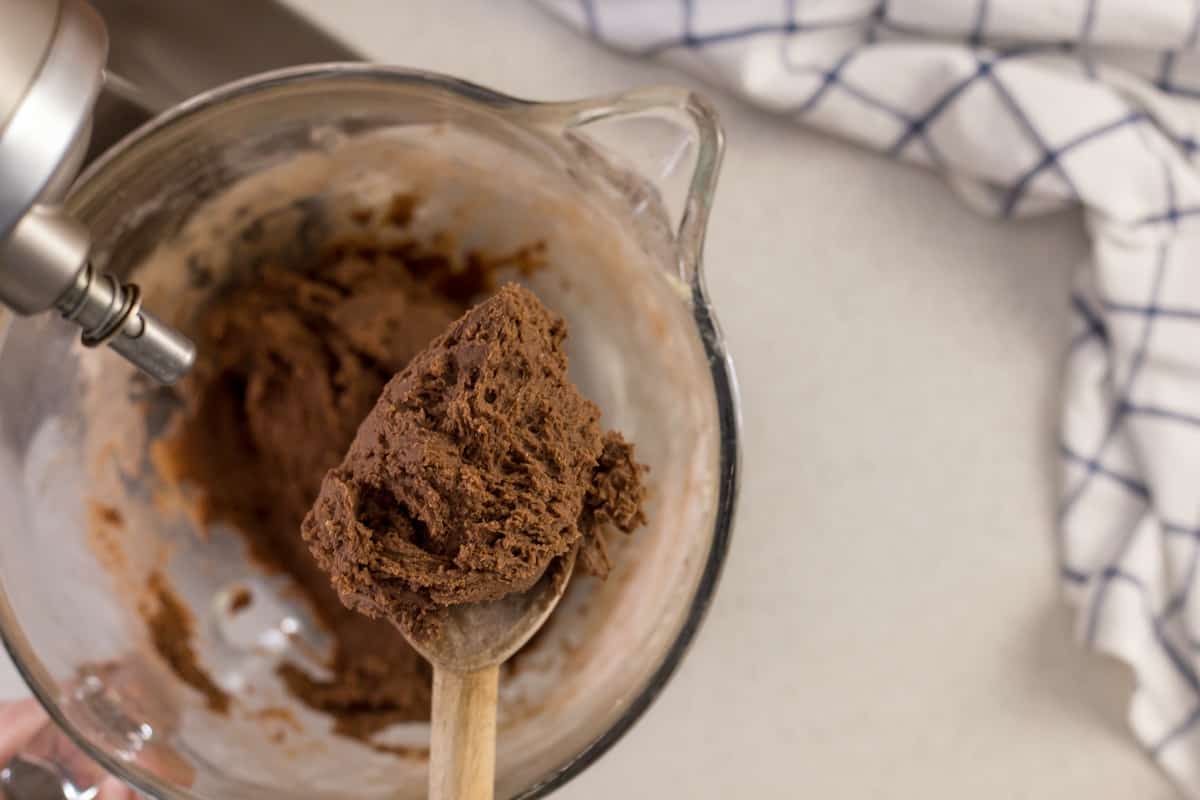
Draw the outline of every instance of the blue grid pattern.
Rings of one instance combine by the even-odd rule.
[[[1200,794],[1200,683],[1200,605],[1190,611],[1193,587],[1200,578],[1200,340],[1200,167],[1193,160],[1200,147],[1200,26],[1200,0],[1073,0],[1050,4],[1034,0],[853,0],[843,2],[686,0],[537,0],[599,42],[632,54],[721,69],[731,89],[801,121],[857,140],[890,156],[923,162],[976,186],[967,199],[1001,219],[1073,205],[1084,206],[1094,238],[1094,260],[1069,302],[1074,328],[1059,454],[1065,477],[1059,514],[1061,575],[1068,594],[1080,605],[1082,638],[1131,662],[1139,677],[1139,692],[1154,702],[1132,704],[1131,721],[1148,752],[1156,756],[1185,749],[1195,768],[1174,775],[1195,798]],[[756,85],[742,85],[736,63],[754,56]],[[778,52],[776,73],[765,76],[764,53]]]

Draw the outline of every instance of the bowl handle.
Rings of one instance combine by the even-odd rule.
[[[724,135],[716,111],[705,98],[688,90],[675,87],[651,87],[609,96],[562,103],[532,104],[521,110],[530,120],[562,135],[586,132],[588,141],[656,187],[673,225],[679,278],[692,285],[700,280],[703,245],[724,149]]]

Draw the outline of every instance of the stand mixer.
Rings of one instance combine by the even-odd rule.
[[[195,358],[194,344],[141,308],[139,287],[96,272],[89,262],[90,238],[87,230],[61,211],[58,205],[82,164],[91,133],[91,113],[102,83],[108,42],[105,28],[98,14],[81,0],[5,0],[4,25],[0,32],[0,188],[0,301],[21,316],[55,310],[82,329],[82,343],[90,348],[106,344],[158,382],[171,384],[188,371]]]

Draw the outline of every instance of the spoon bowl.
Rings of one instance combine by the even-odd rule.
[[[577,547],[553,562],[532,589],[488,602],[448,606],[422,619],[420,626],[395,618],[393,623],[417,651],[432,664],[434,670],[431,735],[429,800],[490,800],[494,797],[496,719],[499,665],[519,650],[543,625],[563,596],[576,562]]]
[[[416,628],[399,620],[393,622],[413,647],[435,667],[461,673],[473,672],[501,664],[518,651],[542,626],[561,600],[574,569],[577,551],[573,549],[569,554],[554,561],[535,585],[526,592],[510,594],[496,601],[462,604],[443,608],[426,618],[428,623]]]

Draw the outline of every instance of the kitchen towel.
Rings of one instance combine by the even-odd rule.
[[[1080,205],[1093,243],[1091,262],[1080,267],[1069,310],[1074,320],[1058,446],[1062,464],[1058,568],[1068,597],[1077,608],[1077,633],[1088,645],[1126,660],[1138,678],[1128,717],[1138,739],[1187,795],[1200,796],[1200,409],[1200,0],[629,0],[537,0],[543,7],[599,42],[627,53],[670,61],[771,111],[934,169],[973,207],[1002,219]]]

